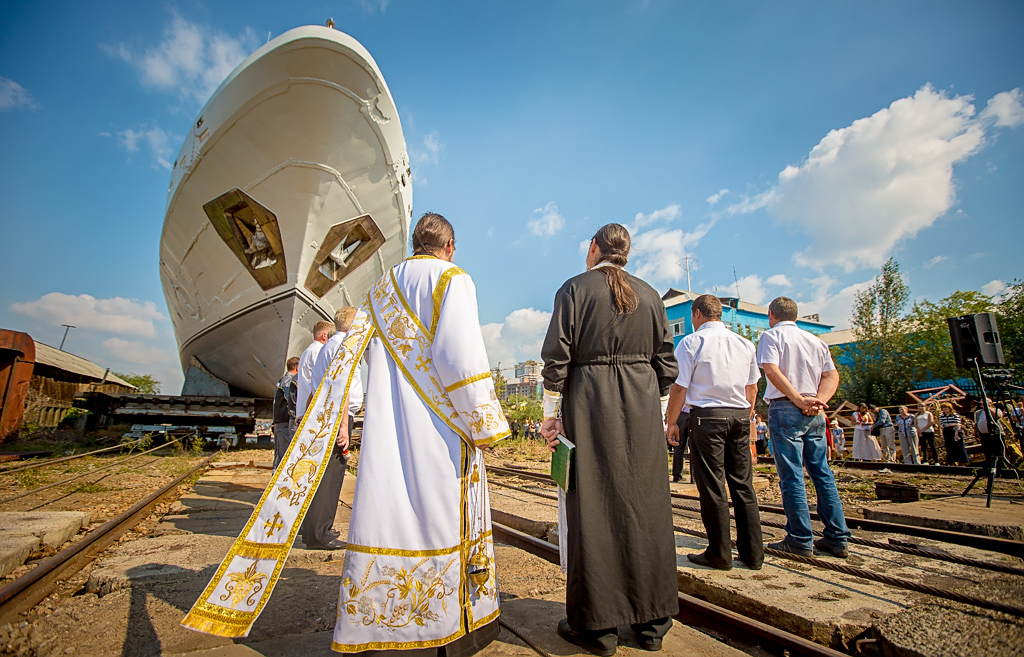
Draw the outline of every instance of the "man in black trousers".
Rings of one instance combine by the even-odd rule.
[[[674,351],[679,365],[679,376],[671,387],[666,419],[669,443],[675,444],[678,440],[677,420],[684,406],[689,409],[689,436],[692,469],[699,493],[702,519],[707,532],[709,545],[705,552],[687,555],[690,562],[727,571],[733,567],[727,489],[731,496],[735,512],[739,558],[749,569],[760,570],[763,560],[763,548],[758,506],[752,483],[752,466],[749,445],[750,426],[760,373],[757,366],[754,344],[729,329],[721,322],[722,310],[720,299],[712,295],[701,295],[693,303],[690,309],[695,332],[683,338]]]

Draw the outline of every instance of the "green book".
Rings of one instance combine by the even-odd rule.
[[[559,434],[557,437],[559,441],[553,454],[551,460],[550,474],[557,484],[565,491],[571,491],[575,488],[574,483],[575,445],[567,439],[564,435]]]

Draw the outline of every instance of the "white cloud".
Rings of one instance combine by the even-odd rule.
[[[146,146],[153,160],[154,165],[170,170],[172,166],[171,159],[173,155],[172,143],[178,143],[180,139],[167,133],[158,126],[153,127],[141,127],[137,130],[126,129],[117,133],[118,142],[131,156],[139,152],[141,144]]]
[[[723,188],[714,194],[708,197],[706,201],[709,205],[713,206],[719,202],[730,190]]]
[[[112,337],[102,343],[110,355],[122,361],[135,364],[146,365],[168,364],[176,361],[175,355],[155,346],[145,344],[138,341],[128,340]]]
[[[948,259],[948,256],[942,255],[937,255],[927,261],[922,265],[926,269],[930,269],[934,267],[944,261]]]
[[[257,48],[259,43],[254,32],[248,27],[236,38],[210,27],[191,22],[175,14],[163,30],[162,38],[157,44],[142,53],[136,53],[124,45],[100,47],[109,55],[124,60],[136,68],[144,85],[160,91],[176,93],[181,97],[205,102],[220,83],[246,56]]]
[[[4,77],[0,77],[0,111],[6,111],[18,108],[35,109],[39,107],[32,94],[15,81]]]
[[[714,224],[714,219],[698,225],[691,231],[661,227],[633,234],[629,264],[629,268],[635,276],[641,278],[656,287],[662,284],[671,284],[680,280],[685,275],[681,260],[688,254],[692,254],[693,250]],[[699,269],[691,264],[691,273]]]
[[[516,310],[509,314],[503,322],[486,324],[481,327],[491,367],[497,367],[500,362],[503,369],[528,359],[539,360],[542,345],[551,317],[551,313],[537,310],[531,307]]]
[[[535,209],[527,223],[527,228],[531,234],[539,236],[551,236],[557,233],[565,227],[565,220],[563,216],[559,214],[557,206],[554,202],[549,202],[544,207]]]
[[[765,282],[770,285],[773,285],[783,287],[794,287],[788,277],[784,274],[777,274],[768,278]]]
[[[858,120],[846,128],[831,131],[810,153],[802,165],[786,167],[779,175],[777,192],[767,206],[783,223],[800,228],[812,237],[812,246],[794,256],[797,263],[815,267],[837,264],[849,271],[859,267],[879,267],[902,238],[912,237],[919,231],[930,226],[954,205],[953,165],[975,153],[984,143],[984,129],[973,117],[974,107],[969,96],[950,97],[926,84],[911,97],[900,99],[869,117]],[[840,252],[825,248],[838,242],[845,245]]]
[[[818,314],[821,322],[833,325],[835,330],[850,328],[850,322],[853,304],[856,294],[868,288],[875,282],[874,278],[846,286],[834,294],[829,293],[838,281],[830,276],[823,275],[806,281],[813,289],[812,297],[810,301],[800,303],[798,310],[800,316]]]
[[[902,98],[872,115],[855,121],[849,126],[831,131],[811,150],[803,164],[787,166],[779,175],[777,184],[766,191],[729,206],[724,214],[744,214],[766,207],[783,224],[798,228],[812,239],[810,247],[794,255],[796,263],[817,268],[836,265],[850,271],[863,267],[879,267],[900,242],[929,227],[956,203],[953,167],[984,147],[987,129],[993,125],[1015,126],[1024,123],[1020,89],[995,95],[981,117],[975,117],[974,99],[970,96],[952,96],[927,84],[910,97]],[[837,242],[845,246],[840,252],[829,248]]]
[[[626,226],[631,235],[638,233],[642,227],[661,222],[671,222],[681,218],[681,207],[677,204],[671,204],[663,208],[654,211],[649,214],[639,212],[634,216],[634,221]]]
[[[1005,290],[1007,286],[1003,281],[996,279],[982,286],[981,291],[984,295],[991,297],[999,294]]]
[[[758,275],[752,274],[739,279],[731,283],[718,285],[704,292],[710,294],[715,294],[722,297],[732,297],[737,295],[737,289],[739,299],[746,302],[760,305],[767,299],[767,293],[762,280]]]
[[[414,160],[422,164],[431,164],[435,166],[439,164],[439,156],[444,149],[446,144],[440,140],[439,132],[433,131],[425,136],[423,140],[423,150],[414,149],[411,154]]]
[[[1017,127],[1024,124],[1024,94],[1020,88],[1016,88],[1010,91],[1001,92],[991,98],[978,118],[985,119],[993,119],[996,127]]]
[[[143,337],[153,337],[157,334],[154,322],[166,319],[153,302],[122,298],[98,299],[85,293],[77,296],[54,292],[45,295],[35,301],[11,304],[9,310],[55,326],[69,324],[81,329]]]

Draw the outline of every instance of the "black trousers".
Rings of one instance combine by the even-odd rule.
[[[934,431],[921,432],[919,439],[920,453],[919,455],[922,462],[938,463],[938,456],[935,441],[935,435]],[[931,456],[929,458],[929,449]]]
[[[677,422],[679,429],[679,444],[673,447],[673,453],[672,474],[673,480],[677,480],[681,479],[684,462],[684,456],[687,446],[689,431],[689,413],[685,412],[681,412],[678,417]]]
[[[691,449],[691,463],[699,493],[702,520],[708,535],[709,545],[705,554],[713,565],[721,567],[732,563],[728,493],[731,497],[735,515],[739,558],[751,568],[762,565],[764,553],[758,506],[752,483],[752,467],[749,443],[749,409],[715,408],[691,408],[689,420],[689,438]]]
[[[335,445],[322,478],[305,516],[301,527],[302,539],[306,545],[325,545],[333,539],[328,533],[333,527],[347,465],[347,458],[342,454],[342,450]],[[354,419],[349,415],[348,420],[350,438],[354,427]]]

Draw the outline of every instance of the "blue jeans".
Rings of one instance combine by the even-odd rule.
[[[827,445],[823,415],[807,416],[788,399],[770,403],[768,419],[771,443],[780,485],[786,517],[787,543],[801,549],[812,549],[813,536],[802,469],[807,469],[817,494],[817,513],[824,526],[824,536],[832,544],[844,546],[852,535],[847,526],[835,481],[827,462]]]

